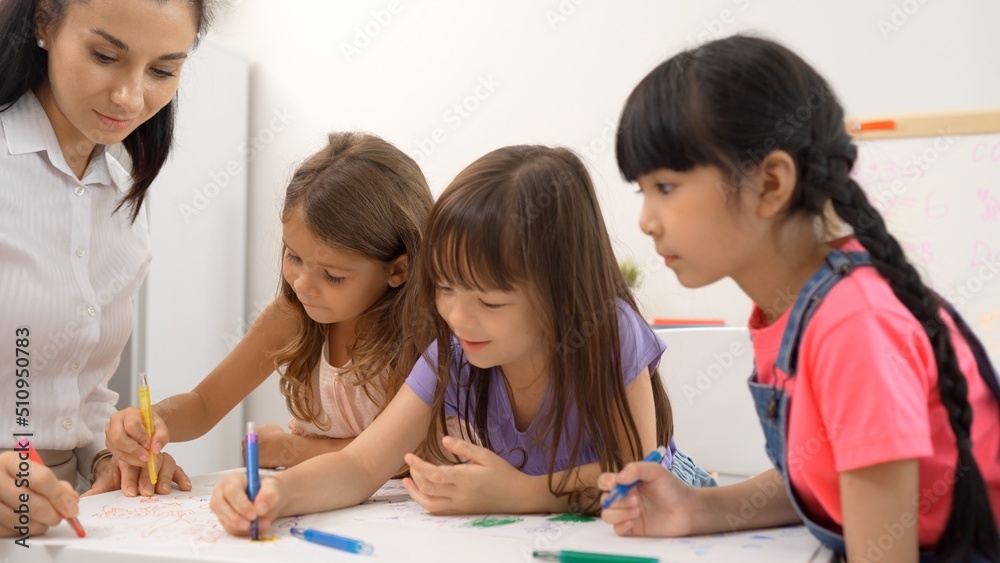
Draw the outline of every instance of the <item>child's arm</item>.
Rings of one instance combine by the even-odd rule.
[[[849,560],[863,560],[870,545],[877,545],[882,552],[881,561],[888,563],[917,561],[918,557],[918,512],[916,503],[919,489],[919,469],[917,459],[909,459],[884,463],[854,470],[841,472],[839,476],[844,535]]]
[[[168,397],[153,406],[155,435],[151,439],[146,434],[139,408],[131,407],[115,413],[106,427],[107,444],[117,460],[137,469],[145,467],[151,442],[154,456],[170,441],[186,441],[199,437],[209,430],[238,403],[273,372],[272,354],[290,339],[294,332],[296,324],[294,313],[279,297],[263,311],[237,346],[193,391]],[[138,473],[128,478],[123,467],[123,485],[126,480],[135,481]]]
[[[648,368],[644,368],[635,378],[626,389],[626,402],[630,410],[638,430],[640,442],[637,446],[640,451],[632,452],[627,450],[628,439],[627,431],[623,426],[618,429],[618,442],[623,449],[622,454],[626,460],[638,461],[657,446],[656,417],[651,378]],[[599,463],[595,462],[567,470],[571,478],[566,490],[571,491],[597,488],[597,482],[602,471]],[[543,481],[534,483],[535,493],[531,496],[541,505],[535,505],[548,511],[563,512],[568,510],[569,495],[556,496],[549,491],[547,477],[541,476]],[[554,483],[559,483],[565,472],[554,474]]]
[[[602,512],[602,518],[614,526],[616,533],[623,536],[673,537],[753,529],[789,525],[800,521],[786,494],[784,483],[777,471],[773,469],[734,485],[719,487],[692,488],[657,463],[629,463],[621,472],[604,474],[598,479],[601,490],[609,491],[617,485],[639,482],[626,497]]]
[[[279,348],[287,344],[295,334],[297,323],[296,314],[280,296],[265,308],[233,351],[191,392],[170,397],[154,405],[154,411],[164,419],[176,441],[187,441],[201,436],[213,427],[237,404],[274,372],[273,355]]]
[[[627,449],[628,439],[626,427],[622,426],[618,430],[618,442],[623,449],[622,454],[626,460],[638,461],[657,446],[656,417],[651,378],[648,368],[644,368],[635,378],[626,389],[626,401],[638,430],[640,443],[635,445],[639,448],[639,452],[632,452]],[[568,470],[571,479],[567,491],[597,489],[597,481],[602,472],[599,462],[596,462]],[[547,478],[543,484],[535,483],[536,491],[534,498],[550,511],[568,511],[568,495],[556,496],[549,492]],[[563,473],[554,474],[555,484],[563,477]],[[540,485],[544,488],[545,494],[537,490]]]
[[[289,433],[277,424],[268,424],[257,428],[259,444],[259,460],[261,467],[275,468],[280,467],[292,467],[308,459],[327,453],[339,451],[343,449],[355,439],[353,438],[334,438],[305,436]]]
[[[531,476],[523,474],[493,452],[459,439],[447,437],[442,441],[446,449],[457,456],[468,459],[470,463],[451,466],[436,466],[410,454],[404,459],[410,466],[412,479],[405,479],[404,483],[413,498],[425,508],[434,514],[457,514],[487,512],[525,513],[546,512],[567,512],[569,508],[569,494],[556,495],[550,491],[548,475]],[[641,441],[637,458],[626,452],[626,458],[639,459],[656,446],[655,409],[649,372],[645,368],[626,389],[626,398],[639,431]],[[596,488],[601,469],[597,461],[554,474],[552,483],[557,486],[567,476],[566,492]],[[619,443],[625,444],[625,429],[620,429]]]
[[[404,460],[410,467],[410,478],[404,478],[403,483],[412,498],[432,514],[509,513],[550,512],[556,510],[536,509],[531,507],[542,504],[534,497],[542,495],[547,499],[552,496],[547,487],[541,488],[543,476],[529,476],[518,470],[491,450],[452,436],[443,436],[442,441],[445,450],[461,458],[468,459],[468,463],[453,465],[435,465],[423,460],[412,453],[405,455]]]
[[[638,430],[640,443],[635,445],[640,449],[637,453],[628,451],[622,451],[623,457],[627,460],[637,461],[657,447],[656,416],[651,377],[647,367],[640,372],[626,389],[626,402],[630,410]],[[598,479],[602,472],[599,462],[589,464],[568,470],[571,476],[571,480],[567,490],[596,489]],[[536,493],[535,498],[552,511],[566,512],[569,508],[567,495],[557,496],[548,491],[547,479],[542,485],[546,494]],[[618,429],[618,442],[623,449],[627,448],[628,440],[627,431],[623,426]],[[555,484],[563,477],[563,473],[554,474]],[[535,483],[536,489],[540,483]]]
[[[368,498],[400,469],[405,453],[416,448],[426,436],[431,414],[430,407],[405,383],[383,412],[356,438],[343,451],[317,456],[291,468],[262,479],[260,490],[253,504],[247,499],[245,471],[230,473],[214,489],[210,507],[228,532],[239,535],[248,535],[252,519],[260,517],[260,531],[266,530],[276,518],[289,515],[321,512],[358,504]]]
[[[604,519],[616,525],[616,532],[637,535],[686,535],[759,528],[793,523],[800,521],[787,496],[783,481],[774,469],[741,483],[727,487],[692,488],[658,464],[646,463],[631,463],[620,473],[601,476],[599,487],[607,491],[617,483],[642,482],[624,499],[603,512]],[[643,452],[651,450],[655,440],[655,410],[649,373],[645,369],[627,389],[628,402],[643,442]],[[619,441],[624,446],[627,442],[622,428]]]

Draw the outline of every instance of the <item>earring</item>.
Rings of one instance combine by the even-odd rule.
[[[44,39],[38,39],[37,42],[38,47],[44,49],[45,49],[46,45],[46,43]]]

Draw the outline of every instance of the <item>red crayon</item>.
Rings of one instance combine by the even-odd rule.
[[[17,442],[17,450],[22,451],[27,450],[29,459],[45,467],[45,464],[27,439],[23,439]],[[66,521],[74,530],[78,537],[82,538],[85,537],[85,531],[77,518],[69,517],[65,517]]]

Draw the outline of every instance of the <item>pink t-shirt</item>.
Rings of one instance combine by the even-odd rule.
[[[934,354],[925,331],[908,310],[897,299],[888,283],[871,267],[861,267],[835,285],[812,318],[803,334],[797,376],[786,383],[785,390],[792,396],[789,415],[787,461],[792,484],[810,517],[837,530],[843,522],[837,473],[891,461],[919,458],[918,534],[921,547],[933,547],[944,530],[951,508],[957,449],[944,405],[940,402]],[[1000,410],[979,374],[975,359],[949,316],[945,315],[962,373],[966,375],[973,414],[972,438],[974,454],[988,488],[994,515],[1000,518]],[[763,312],[755,307],[749,325],[753,339],[759,383],[780,384],[788,375],[776,372],[775,363],[790,311],[768,327]],[[865,250],[852,238],[840,249],[846,252]]]
[[[344,375],[341,368],[333,366],[329,361],[328,343],[324,343],[321,358],[312,375],[314,401],[318,403],[321,421],[330,423],[327,428],[293,418],[289,422],[289,428],[293,434],[313,437],[350,438],[356,437],[371,424],[381,408],[382,396],[381,388],[387,373],[378,378],[374,378],[368,386],[372,395],[378,401],[374,402],[366,394],[364,386],[356,384],[357,374],[353,372]]]

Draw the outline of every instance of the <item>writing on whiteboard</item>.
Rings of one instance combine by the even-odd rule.
[[[871,203],[884,217],[889,231],[897,240],[925,283],[954,305],[968,321],[987,349],[994,365],[1000,365],[1000,179],[1000,133],[957,135],[939,132],[932,136],[861,141],[852,176],[865,191]]]
[[[978,141],[980,142],[975,143],[972,150],[972,162],[982,162],[987,161],[1000,162],[1000,141],[992,142]]]
[[[972,258],[970,266],[974,267],[978,267],[988,263],[1000,263],[1000,249],[992,247],[989,242],[982,240],[977,240],[973,242],[972,253]]]
[[[994,194],[992,190],[988,188],[977,188],[977,196],[984,206],[982,218],[988,221],[996,221],[1000,216],[1000,195]]]

